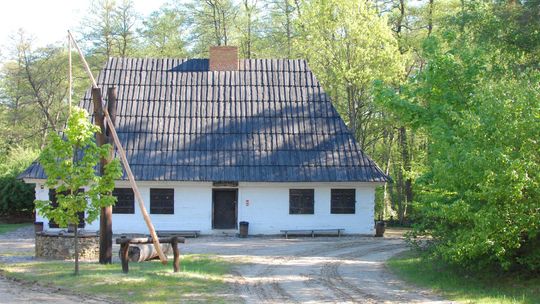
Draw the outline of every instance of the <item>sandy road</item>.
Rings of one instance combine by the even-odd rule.
[[[27,303],[54,304],[87,304],[110,303],[108,300],[104,299],[87,297],[89,295],[79,295],[68,290],[38,285],[28,282],[23,282],[5,278],[0,274],[0,304]],[[0,235],[0,263],[15,263],[31,261],[33,259],[34,247],[33,226],[28,226],[17,230]]]
[[[77,295],[70,291],[56,288],[45,287],[33,284],[14,281],[0,276],[0,303],[4,304],[24,303],[57,304],[76,304],[74,303],[85,304],[112,303],[102,299],[94,299],[90,298],[86,295]]]
[[[416,289],[403,283],[385,269],[384,262],[390,257],[406,249],[403,239],[381,239],[369,237],[313,238],[284,239],[280,238],[257,238],[239,239],[232,237],[228,238],[205,238],[190,240],[182,250],[187,253],[213,253],[238,263],[229,279],[238,295],[247,303],[439,303],[450,303],[426,291]]]
[[[233,262],[237,265],[227,279],[233,289],[230,296],[224,297],[234,302],[259,303],[428,303],[446,304],[451,302],[443,300],[429,292],[414,288],[403,283],[386,270],[384,263],[390,257],[406,249],[404,242],[401,238],[345,237],[338,238],[332,237],[285,239],[277,237],[252,237],[245,239],[233,237],[202,237],[197,239],[189,239],[181,247],[182,253],[204,253],[215,254]],[[4,278],[0,275],[0,303],[42,303],[46,304],[95,303],[103,303],[103,299],[94,299],[55,288],[39,286],[31,283],[18,282]],[[32,261],[33,249],[33,232],[31,226],[0,236],[0,262],[7,263]]]

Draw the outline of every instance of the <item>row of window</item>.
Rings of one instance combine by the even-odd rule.
[[[289,189],[289,214],[314,214],[314,189]],[[174,214],[174,189],[150,189],[150,214]],[[355,189],[331,189],[331,214],[355,214]],[[134,213],[134,195],[131,188],[114,188],[113,195],[117,197],[117,202],[113,209],[113,213],[124,214],[130,214]]]
[[[174,189],[150,189],[150,213],[155,214],[174,214]],[[113,195],[117,198],[117,202],[113,207],[113,213],[122,214],[134,214],[134,194],[132,188],[115,188],[113,191]],[[49,189],[49,198],[51,202],[51,206],[54,208],[58,207],[56,196],[56,191],[53,189]],[[83,229],[85,225],[84,220],[84,212],[79,213],[80,222],[79,227]],[[58,228],[59,225],[50,220],[49,226],[52,228]],[[85,190],[79,189],[79,193]]]
[[[289,189],[289,214],[314,214],[314,189]],[[356,202],[355,199],[355,189],[331,189],[331,214],[354,214]],[[150,189],[150,214],[174,214],[174,189]],[[113,195],[117,197],[117,202],[113,207],[113,213],[120,214],[134,214],[134,194],[132,188],[114,188]],[[49,190],[49,197],[53,207],[58,207],[55,190]],[[85,225],[84,218],[84,211],[78,214],[80,219],[79,227],[83,229]],[[59,225],[50,220],[49,225],[52,228],[58,228]],[[83,192],[83,189],[78,190]]]
[[[314,189],[289,189],[289,214],[314,214]],[[331,189],[331,214],[355,214],[355,189]],[[174,189],[152,189],[150,191],[150,214],[174,214]],[[113,195],[117,198],[117,202],[113,207],[113,213],[120,214],[134,214],[134,194],[132,188],[114,188]],[[49,196],[53,206],[57,207],[56,198],[56,194],[54,190],[50,190]],[[84,213],[80,216],[84,219]],[[84,225],[84,220],[81,224]]]
[[[289,189],[289,214],[314,214],[314,189]],[[355,189],[331,189],[331,214],[355,214],[356,196]]]

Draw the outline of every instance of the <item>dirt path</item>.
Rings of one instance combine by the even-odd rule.
[[[407,286],[386,270],[384,263],[390,257],[406,249],[403,239],[380,239],[369,237],[343,237],[341,238],[303,238],[286,240],[279,238],[253,238],[244,240],[235,238],[205,238],[190,240],[183,248],[184,253],[219,253],[222,257],[239,263],[230,279],[235,288],[235,292],[248,303],[439,303],[450,303],[430,293]]]
[[[107,303],[100,299],[91,299],[86,296],[76,295],[69,291],[56,288],[49,288],[29,283],[19,282],[0,276],[0,303],[4,304],[23,303],[68,304],[74,304],[79,303],[90,304]]]
[[[187,239],[186,244],[181,246],[182,253],[204,253],[215,254],[235,263],[234,271],[227,279],[234,288],[234,293],[247,303],[432,303],[442,304],[451,303],[443,300],[429,292],[416,289],[403,283],[386,270],[384,263],[390,257],[406,249],[404,242],[398,235],[389,234],[395,237],[382,239],[370,237],[331,237],[287,239],[276,237],[262,237],[242,239],[234,237],[203,237],[196,239]],[[0,275],[0,303],[42,303],[46,304],[91,303],[104,303],[99,299],[94,299],[62,289],[44,287],[29,283],[19,282],[4,278]],[[0,263],[14,263],[33,260],[33,227],[29,226],[0,236]]]
[[[68,290],[42,286],[31,283],[6,278],[0,273],[0,304],[27,303],[54,304],[75,304],[79,303],[88,304],[108,303],[101,299],[97,299],[90,298],[86,295],[82,295],[76,294]],[[25,262],[33,260],[34,248],[33,226],[25,227],[0,235],[0,263],[14,263]]]

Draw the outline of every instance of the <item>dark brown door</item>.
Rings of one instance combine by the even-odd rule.
[[[237,189],[213,189],[213,229],[235,229],[237,222]]]

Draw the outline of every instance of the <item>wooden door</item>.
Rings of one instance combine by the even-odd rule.
[[[237,229],[237,189],[214,189],[213,192],[213,224],[212,222],[213,229]]]

